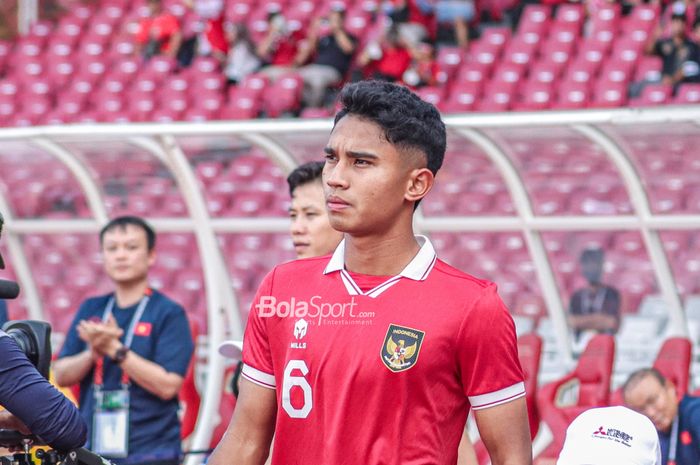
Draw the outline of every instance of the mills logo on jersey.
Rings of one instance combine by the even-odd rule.
[[[391,324],[388,329],[382,347],[380,356],[382,361],[387,368],[393,372],[397,372],[404,371],[412,367],[417,363],[418,357],[425,333],[422,331],[402,326]]]

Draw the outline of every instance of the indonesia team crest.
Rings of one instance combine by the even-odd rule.
[[[381,357],[382,361],[387,368],[393,372],[397,372],[404,371],[414,366],[417,361],[419,353],[424,337],[425,332],[397,325],[391,323],[385,337],[381,351]]]

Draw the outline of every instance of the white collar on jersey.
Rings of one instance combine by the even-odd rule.
[[[345,247],[345,239],[342,240],[335,250],[323,273],[325,274],[340,271],[344,283],[350,295],[366,295],[372,297],[376,297],[395,284],[403,277],[417,281],[421,281],[426,279],[433,267],[437,258],[435,251],[431,243],[427,237],[418,234],[416,238],[421,247],[417,254],[405,268],[398,275],[390,278],[370,291],[364,292],[357,286],[345,269],[344,257]]]

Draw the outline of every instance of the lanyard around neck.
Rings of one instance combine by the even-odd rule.
[[[675,465],[676,463],[678,437],[679,419],[679,415],[677,414],[674,419],[671,432],[669,450],[669,454],[668,458],[667,465]]]
[[[136,326],[140,321],[147,305],[150,299],[151,291],[152,290],[148,289],[140,300],[135,313],[132,318],[124,340],[124,346],[130,348],[133,339]],[[102,386],[104,382],[104,357],[97,358],[94,374],[94,382],[95,386]],[[102,321],[106,322],[112,314],[115,303],[115,298],[113,295],[108,302],[103,313]],[[126,386],[129,382],[129,377],[125,370],[122,369],[121,384]]]

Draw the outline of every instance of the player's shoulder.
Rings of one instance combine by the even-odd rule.
[[[279,264],[271,271],[275,279],[283,277],[288,279],[303,280],[307,280],[313,276],[322,275],[330,259],[331,255],[322,256],[298,259],[293,260]]]
[[[434,271],[442,283],[453,286],[466,292],[483,291],[496,285],[493,282],[485,279],[479,278],[457,268],[437,258],[434,268]]]

